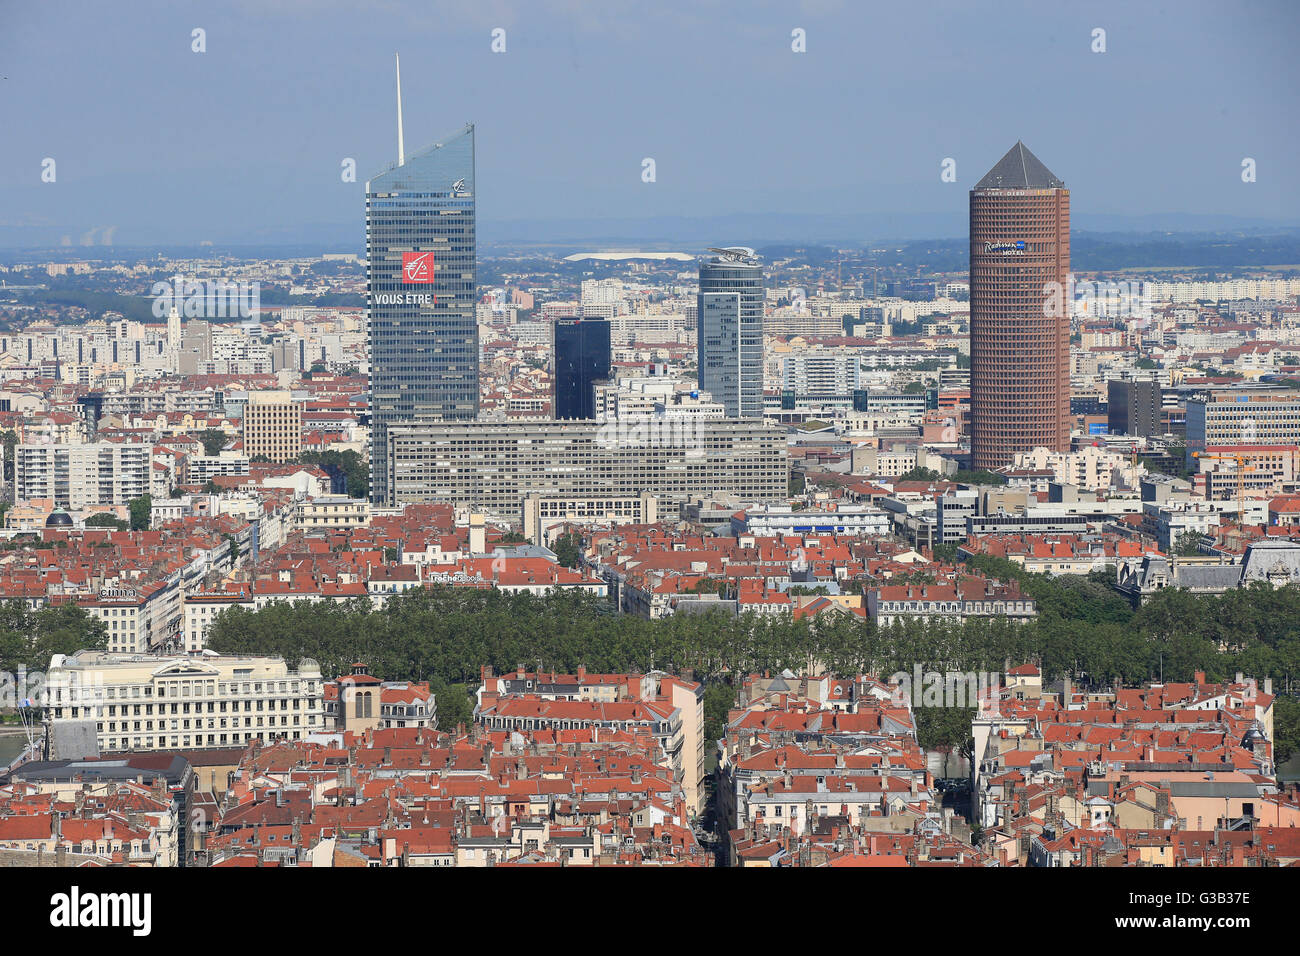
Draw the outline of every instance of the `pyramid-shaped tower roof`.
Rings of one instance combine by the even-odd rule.
[[[1056,177],[1022,142],[1018,141],[977,184],[976,189],[1032,189],[1065,188],[1064,182]]]

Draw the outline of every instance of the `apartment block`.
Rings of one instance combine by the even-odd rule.
[[[485,673],[476,698],[475,721],[490,733],[518,730],[580,731],[594,739],[619,732],[649,733],[658,741],[691,810],[698,813],[704,774],[703,685],[658,672],[647,674],[589,674],[581,667],[572,675],[518,671],[497,677]]]
[[[76,595],[77,602],[88,614],[103,621],[107,631],[107,648],[110,652],[129,653],[148,653],[165,648],[178,649],[183,637],[181,632],[183,615],[180,575],[171,575],[166,580],[132,585],[113,585],[102,587],[88,595]]]
[[[296,501],[293,508],[293,527],[300,530],[348,530],[368,525],[371,518],[371,509],[368,500],[351,498],[340,495],[325,495],[313,498],[306,498]]]
[[[74,511],[101,505],[122,505],[149,492],[150,484],[152,445],[99,442],[87,444],[18,445],[15,449],[15,502],[20,503],[34,499],[50,499],[57,506]]]
[[[648,493],[632,497],[597,496],[586,498],[544,497],[540,495],[530,495],[524,500],[522,518],[524,538],[540,545],[550,528],[572,522],[612,524],[638,524],[653,523],[658,520],[658,500]]]

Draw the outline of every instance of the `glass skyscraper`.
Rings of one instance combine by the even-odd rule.
[[[389,463],[387,459],[387,429],[390,425],[476,418],[479,406],[479,362],[476,317],[476,275],[474,126],[470,124],[444,141],[433,145],[368,181],[366,200],[366,233],[368,268],[368,337],[370,356],[371,455],[371,497],[378,504],[389,499]]]
[[[753,249],[741,247],[709,250],[718,254],[700,264],[697,318],[698,380],[701,388],[710,392],[714,400],[723,404],[728,418],[760,418],[763,413],[763,346],[764,276]]]
[[[611,366],[610,321],[601,319],[560,319],[554,323],[554,377],[553,418],[561,420],[583,419],[595,419],[595,386],[597,382],[609,379]]]

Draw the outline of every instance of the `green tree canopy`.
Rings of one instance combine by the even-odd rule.
[[[131,500],[128,504],[130,516],[130,529],[134,531],[149,530],[152,500],[150,494],[145,494],[140,497]]]
[[[21,667],[31,671],[48,669],[53,654],[71,654],[82,649],[103,649],[107,644],[107,629],[104,622],[92,616],[76,603],[63,603],[33,611],[22,602],[14,600],[0,604],[0,671],[15,672]]]
[[[558,563],[572,569],[576,569],[580,563],[581,551],[581,538],[574,534],[566,534],[557,539],[555,543],[554,551]]]
[[[84,520],[84,526],[88,528],[110,528],[116,530],[128,530],[131,522],[120,519],[108,512],[102,512],[92,515]]]
[[[202,443],[205,456],[215,456],[219,454],[226,444],[230,440],[226,433],[218,429],[205,429],[193,435]]]

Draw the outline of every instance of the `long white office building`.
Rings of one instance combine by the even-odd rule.
[[[388,431],[388,505],[437,500],[502,515],[517,515],[526,497],[632,499],[647,494],[674,501],[729,494],[750,501],[784,501],[788,493],[787,445],[784,431],[757,420],[649,416],[614,421],[450,422],[390,427]]]

